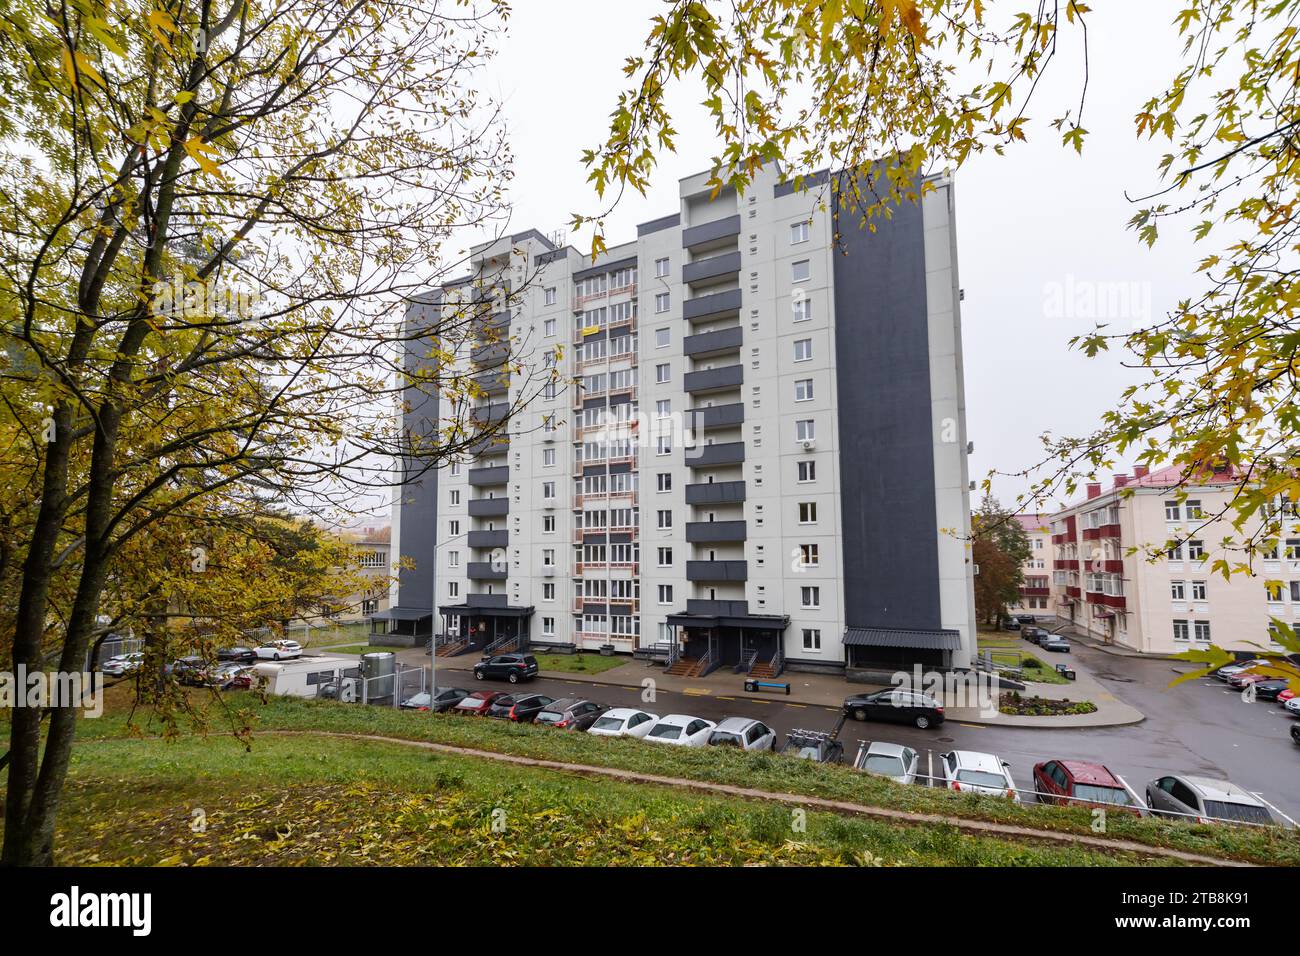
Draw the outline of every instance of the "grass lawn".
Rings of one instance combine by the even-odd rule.
[[[629,663],[631,658],[624,656],[603,657],[597,654],[543,654],[535,655],[540,669],[585,674],[598,674]]]
[[[338,654],[356,654],[358,655],[373,652],[392,652],[398,649],[393,647],[370,646],[365,644],[350,644],[351,645],[321,647],[317,644],[316,649],[324,651],[331,655]]]
[[[868,805],[997,821],[1060,832],[1091,834],[1092,817],[1088,809],[1031,805],[1020,807],[997,798],[896,784],[840,766],[821,766],[768,753],[652,746],[635,740],[560,733],[546,728],[472,718],[407,712],[322,701],[274,698],[262,703],[255,694],[240,692],[223,695],[235,714],[212,718],[212,730],[252,726],[254,754],[280,744],[259,731],[273,729],[373,734],[443,743],[509,754],[745,786],[771,791],[850,800]],[[145,740],[121,740],[132,733],[157,734],[164,729],[149,712],[136,710],[135,727],[128,726],[128,700],[120,687],[121,698],[109,697],[103,718],[81,721],[76,759],[98,760],[95,740],[117,741],[107,746],[114,757],[86,768],[112,778],[101,799],[114,799],[114,786],[123,794],[146,793],[175,766],[180,781],[209,782],[219,791],[245,793],[244,784],[226,781],[227,773],[241,766],[234,751],[207,770],[190,766],[187,747],[225,748],[230,744],[217,737],[174,744]],[[1204,825],[1111,813],[1107,819],[1107,836],[1216,856],[1248,859],[1280,866],[1300,866],[1300,838],[1289,831]],[[341,781],[388,780],[388,771],[368,758],[337,766],[320,757],[302,758],[335,774]],[[940,827],[907,828],[894,825],[899,840],[946,840]],[[607,783],[589,780],[570,784],[600,801]],[[130,771],[129,757],[158,763],[159,773]],[[334,740],[322,745],[328,753],[339,752],[345,742]],[[918,850],[898,861],[933,861]],[[197,689],[191,696],[199,706],[212,697]],[[505,800],[510,788],[500,788],[491,799]],[[365,753],[386,746],[359,742]],[[400,759],[433,760],[432,755],[418,754]],[[80,779],[82,764],[74,764],[74,779]],[[321,796],[319,805],[325,807],[331,798]]]

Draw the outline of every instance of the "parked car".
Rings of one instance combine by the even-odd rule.
[[[1036,764],[1033,769],[1034,788],[1038,793],[1038,800],[1043,803],[1110,808],[1121,808],[1141,816],[1141,811],[1134,796],[1120,779],[1103,765],[1080,761],[1052,760]]]
[[[1146,788],[1147,804],[1153,813],[1163,816],[1190,818],[1200,823],[1220,822],[1231,823],[1272,824],[1274,820],[1268,809],[1257,797],[1228,781],[1189,775],[1168,775],[1149,782]]]
[[[169,666],[168,671],[180,684],[190,686],[205,686],[210,682],[209,675],[211,667],[200,655],[190,655],[176,660]]]
[[[504,692],[493,691],[472,692],[453,706],[449,712],[465,715],[484,715],[493,702],[499,697],[504,696]]]
[[[1253,669],[1239,672],[1231,676],[1226,680],[1229,686],[1239,689],[1244,689],[1247,685],[1255,684],[1275,678],[1275,676]]]
[[[1016,618],[1007,618],[1001,622],[1002,629],[1009,631],[1019,631],[1021,624]]]
[[[253,681],[253,670],[250,665],[240,662],[227,662],[217,666],[212,676],[212,683],[223,690],[246,689],[251,688]]]
[[[1046,634],[1038,641],[1039,646],[1045,650],[1054,652],[1071,653],[1071,646],[1067,640],[1058,635]]]
[[[142,666],[144,657],[143,652],[133,652],[127,654],[111,656],[101,664],[100,669],[103,674],[111,676],[121,676],[136,671]]]
[[[1285,707],[1290,700],[1296,697],[1296,692],[1290,689],[1287,689],[1282,691],[1278,694],[1276,699],[1281,706]]]
[[[911,784],[916,781],[919,761],[919,753],[910,747],[886,742],[874,741],[860,755],[856,768],[870,774],[887,777],[901,784]]]
[[[1019,804],[1020,797],[1011,774],[1009,763],[992,754],[970,751],[951,751],[941,755],[941,767],[946,786],[949,790],[1006,797]]]
[[[1280,694],[1289,689],[1289,680],[1282,678],[1269,678],[1254,683],[1254,693],[1258,699],[1269,700],[1278,700]]]
[[[483,658],[473,666],[474,679],[483,680],[487,678],[504,679],[514,683],[536,677],[539,668],[535,656],[521,653],[508,653]]]
[[[828,733],[796,729],[791,731],[779,749],[779,753],[819,763],[842,763],[844,754],[843,744]]]
[[[637,738],[644,738],[651,728],[659,719],[658,715],[630,708],[614,708],[598,716],[587,732],[592,735],[617,736],[629,736]]]
[[[470,695],[470,691],[460,688],[435,688],[434,693],[420,692],[400,702],[400,708],[411,709],[440,713],[448,710]]]
[[[553,697],[537,694],[510,694],[497,697],[487,709],[486,716],[523,723],[531,723],[540,713],[554,702]]]
[[[1284,706],[1287,711],[1295,715],[1300,715],[1300,697],[1294,696],[1285,701]]]
[[[921,729],[942,724],[944,719],[944,710],[937,700],[921,692],[900,688],[890,688],[862,695],[851,696],[843,702],[843,711],[854,719],[859,721],[872,720],[911,723]]]
[[[1300,744],[1300,723],[1290,725],[1290,735],[1294,743]]]
[[[776,745],[776,734],[771,728],[759,721],[747,718],[735,717],[728,717],[719,722],[708,738],[708,744],[716,746],[728,746],[747,751],[773,751]]]
[[[1237,674],[1257,666],[1268,664],[1268,661],[1261,659],[1250,659],[1223,666],[1212,672],[1213,676],[1219,680],[1227,683],[1231,678]]]
[[[553,702],[537,715],[537,723],[559,729],[583,731],[588,731],[606,710],[604,706],[585,699],[575,698],[564,698]]]
[[[651,728],[643,739],[650,742],[677,746],[702,747],[706,745],[711,732],[716,726],[714,722],[687,715],[671,714],[659,719]]]
[[[302,648],[299,642],[287,639],[274,641],[256,648],[257,659],[277,661],[301,657]]]
[[[1031,614],[1021,614],[1016,616],[1016,620],[1022,625],[1033,625],[1037,622],[1035,616]]]
[[[1020,632],[1022,638],[1032,641],[1032,635],[1041,629],[1031,622],[1029,623],[1021,623]]]
[[[217,662],[230,662],[253,663],[259,658],[253,648],[243,646],[226,647],[217,650]]]

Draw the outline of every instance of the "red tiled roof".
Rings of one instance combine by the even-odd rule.
[[[1028,533],[1049,533],[1050,516],[1041,514],[1018,514],[1013,517],[1023,528]]]
[[[1129,486],[1150,487],[1170,487],[1178,485],[1183,479],[1186,472],[1177,466],[1171,465],[1150,473],[1142,478],[1129,478]],[[1239,480],[1232,471],[1215,472],[1208,469],[1187,477],[1186,483],[1192,485],[1230,484]]]

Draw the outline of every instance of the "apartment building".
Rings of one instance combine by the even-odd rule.
[[[421,640],[435,630],[443,647],[501,650],[525,646],[663,656],[683,674],[730,666],[765,675],[788,668],[858,673],[913,665],[968,666],[975,632],[969,552],[969,490],[952,183],[938,178],[920,204],[906,204],[871,232],[823,207],[829,176],[813,177],[818,194],[794,190],[773,164],[742,197],[727,189],[714,198],[705,172],[681,181],[679,209],[638,227],[636,239],[611,247],[595,261],[532,230],[473,249],[473,274],[410,306],[409,327],[481,303],[480,333],[455,358],[466,373],[483,373],[484,395],[474,413],[485,436],[467,461],[449,464],[404,488],[394,508],[394,549],[416,565],[401,572],[392,608],[375,623],[398,639]],[[561,379],[500,424],[522,388],[517,364],[559,369]],[[428,434],[442,422],[437,400],[418,397],[403,418],[407,430]]]
[[[1044,514],[1019,514],[1014,517],[1024,530],[1030,546],[1030,552],[1022,567],[1022,583],[1019,587],[1019,602],[1008,609],[1013,614],[1045,614],[1054,611],[1051,595],[1052,559],[1052,537],[1050,525],[1051,517]]]
[[[1053,559],[1052,604],[1057,618],[1072,622],[1097,639],[1147,653],[1165,654],[1214,645],[1230,650],[1247,651],[1276,645],[1270,638],[1270,619],[1275,617],[1293,624],[1300,623],[1300,526],[1258,559],[1255,575],[1235,574],[1228,579],[1211,567],[1216,559],[1227,556],[1234,565],[1243,560],[1240,553],[1226,555],[1219,544],[1226,539],[1242,540],[1242,533],[1231,526],[1232,512],[1220,519],[1236,489],[1237,477],[1229,472],[1212,472],[1186,477],[1173,466],[1153,472],[1138,466],[1132,475],[1116,475],[1109,489],[1098,483],[1087,484],[1085,499],[1054,514],[1051,520]],[[1160,549],[1162,556],[1152,561],[1148,549]]]

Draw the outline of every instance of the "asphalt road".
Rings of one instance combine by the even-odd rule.
[[[846,722],[839,736],[851,761],[861,740],[881,740],[911,746],[921,752],[921,773],[931,764],[938,774],[939,753],[954,749],[992,752],[1009,763],[1018,788],[1032,789],[1032,765],[1053,758],[1086,760],[1105,764],[1143,797],[1147,781],[1174,771],[1228,779],[1257,794],[1290,818],[1300,820],[1300,748],[1289,739],[1289,724],[1296,719],[1272,702],[1245,703],[1239,694],[1216,680],[1202,680],[1167,689],[1182,663],[1116,657],[1075,643],[1073,655],[1120,698],[1148,715],[1142,723],[1119,727],[1087,729],[1014,728],[949,722],[925,732],[908,725]],[[659,691],[653,703],[642,701],[640,688],[596,683],[579,678],[560,680],[547,678],[534,680],[527,689],[554,697],[581,696],[609,706],[637,707],[657,714],[684,713],[715,721],[727,716],[746,716],[762,720],[783,736],[794,728],[830,731],[837,721],[838,708],[788,703],[778,696],[718,696]],[[440,685],[503,689],[511,685],[487,681],[477,684],[468,672],[440,669]]]

